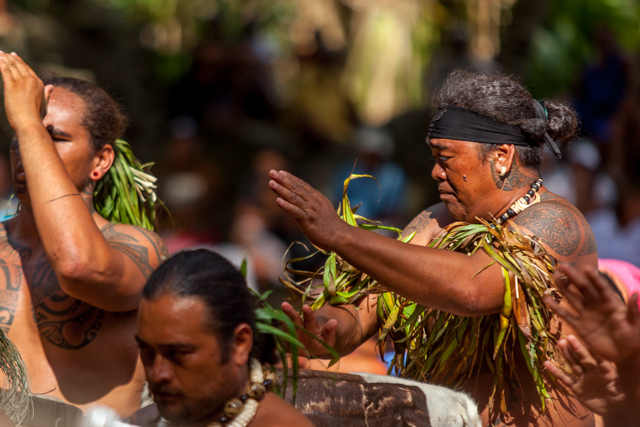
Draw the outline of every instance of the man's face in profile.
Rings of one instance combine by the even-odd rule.
[[[147,380],[161,415],[169,421],[186,425],[197,425],[211,418],[221,411],[224,404],[229,398],[229,385],[237,383],[237,370],[233,369],[230,362],[221,365],[222,353],[217,338],[212,332],[204,302],[196,297],[178,297],[167,295],[162,295],[152,300],[142,299],[137,337]]]

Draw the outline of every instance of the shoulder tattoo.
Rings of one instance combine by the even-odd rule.
[[[505,191],[514,191],[514,190],[530,186],[538,179],[527,175],[522,172],[515,161],[512,164],[511,169],[505,177],[500,177],[495,166],[494,160],[490,160],[490,168],[493,180],[496,185],[496,187]]]
[[[149,254],[148,248],[140,243],[139,240],[126,233],[121,232],[117,228],[118,224],[109,223],[102,228],[101,230],[105,238],[110,245],[122,253],[137,265],[144,277],[147,278],[151,275],[154,270],[151,264]]]
[[[559,255],[565,257],[570,257],[575,255],[583,239],[583,232],[584,224],[581,225],[576,214],[569,209],[553,204],[541,203],[530,207],[517,215],[514,219],[517,224],[527,228],[532,234],[540,238],[545,245]]]
[[[418,234],[426,229],[430,225],[433,220],[432,216],[432,212],[425,210],[412,220],[404,229],[401,237],[403,238],[407,237],[413,233],[414,231]]]

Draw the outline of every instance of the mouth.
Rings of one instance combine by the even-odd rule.
[[[438,190],[440,194],[440,199],[444,201],[445,200],[455,200],[456,198],[455,194],[451,191],[447,191],[443,189],[439,188]]]

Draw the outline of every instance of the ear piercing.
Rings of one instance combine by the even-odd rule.
[[[463,181],[465,181],[466,183],[467,179],[466,175],[463,175]]]
[[[500,171],[500,174],[499,175],[501,178],[505,176],[506,174],[506,168],[507,167],[503,166]]]

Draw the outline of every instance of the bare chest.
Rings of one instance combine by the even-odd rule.
[[[0,326],[6,334],[35,329],[42,339],[57,347],[65,349],[77,349],[87,346],[96,336],[102,325],[105,312],[68,294],[61,288],[56,275],[42,249],[31,249],[6,245],[0,252]]]

